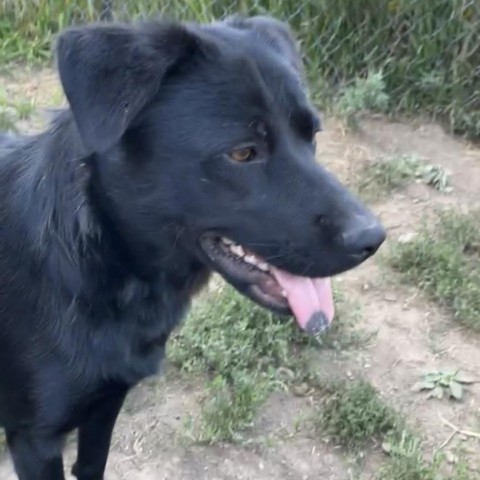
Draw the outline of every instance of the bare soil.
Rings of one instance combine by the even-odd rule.
[[[192,446],[185,437],[185,420],[198,411],[203,388],[192,380],[181,379],[171,371],[166,377],[149,380],[133,391],[117,425],[106,479],[171,480],[180,479],[211,480],[354,479],[349,458],[337,447],[321,435],[313,436],[310,430],[296,429],[296,421],[311,410],[310,398],[301,398],[284,393],[272,396],[259,414],[247,445]],[[472,466],[480,466],[480,440],[460,434],[453,436],[447,421],[461,429],[480,432],[480,383],[473,384],[462,402],[430,400],[411,390],[423,372],[444,367],[454,367],[480,379],[480,336],[462,327],[412,287],[401,285],[393,272],[382,266],[380,256],[361,267],[337,279],[351,298],[358,302],[362,312],[359,326],[378,332],[367,345],[342,355],[319,353],[318,369],[349,377],[364,377],[372,383],[394,407],[405,413],[413,426],[423,433],[427,446],[452,452],[461,447],[467,455]],[[383,119],[371,118],[363,121],[361,132],[347,135],[335,121],[326,121],[326,130],[318,137],[318,160],[352,183],[363,164],[379,155],[398,153],[414,154],[427,161],[447,168],[451,173],[453,191],[449,194],[441,193],[416,183],[372,206],[388,227],[390,241],[418,229],[424,216],[445,205],[464,210],[480,204],[480,149],[460,139],[449,136],[437,125],[420,122],[393,123]],[[6,77],[6,87],[14,96],[31,97],[42,107],[61,102],[57,84],[48,71]],[[367,455],[364,471],[359,476],[364,480],[372,478],[382,456],[379,452]],[[6,456],[0,462],[0,479],[15,480],[9,460]],[[35,116],[33,121],[20,125],[24,129],[36,128],[42,122]],[[73,461],[74,441],[67,445],[67,460]]]

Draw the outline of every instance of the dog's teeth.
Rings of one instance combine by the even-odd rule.
[[[247,255],[242,259],[247,263],[257,266],[257,259],[252,255]]]
[[[283,290],[282,289],[281,294],[285,299],[287,296],[287,294],[285,290]]]
[[[236,255],[240,257],[242,257],[246,254],[245,253],[242,247],[238,245],[232,245],[231,247],[230,245],[230,250]]]
[[[222,237],[222,242],[226,245],[232,245],[233,243],[233,241],[225,237]]]
[[[256,265],[259,269],[265,272],[267,272],[269,271],[269,267],[267,263],[263,262],[261,262]]]

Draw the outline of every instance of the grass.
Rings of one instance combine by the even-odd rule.
[[[384,444],[390,457],[390,461],[380,470],[374,480],[472,480],[472,474],[468,468],[467,462],[462,458],[453,466],[449,465],[444,455],[438,451],[434,452],[431,459],[427,460],[423,451],[423,446],[421,441],[415,436],[405,431],[397,432],[392,436],[391,441]]]
[[[16,125],[19,120],[27,120],[35,112],[35,105],[33,101],[29,100],[21,100],[11,99],[6,91],[0,87],[0,130],[7,131],[16,131]]]
[[[16,131],[16,122],[15,117],[14,117],[9,109],[5,109],[0,106],[0,131]]]
[[[450,465],[442,452],[435,450],[428,460],[421,439],[407,427],[406,419],[385,402],[371,384],[364,380],[338,383],[329,386],[330,393],[320,405],[315,421],[318,430],[323,434],[327,434],[334,442],[352,452],[356,452],[370,444],[382,445],[383,452],[388,455],[388,459],[375,475],[375,480],[471,480],[471,473],[467,462],[460,454],[455,465]]]
[[[382,72],[369,72],[365,78],[357,78],[353,85],[345,88],[341,93],[335,107],[336,113],[345,123],[349,128],[354,130],[358,128],[359,121],[362,114],[368,112],[387,112],[389,101],[389,96],[385,92],[386,86],[384,81]]]
[[[399,421],[398,415],[382,401],[377,392],[368,382],[361,380],[360,381],[339,383],[331,387],[331,392],[322,403],[316,423],[320,431],[325,433],[338,444],[348,448],[358,449],[374,439],[380,440],[391,431],[396,429]]]
[[[457,400],[462,400],[465,391],[468,387],[469,384],[474,383],[474,379],[461,374],[458,369],[456,370],[442,370],[429,372],[425,374],[422,381],[417,383],[412,390],[419,392],[422,391],[429,391],[427,398],[436,398],[441,399],[444,397],[448,397]]]
[[[307,355],[308,348],[329,347],[335,348],[355,344],[361,338],[347,335],[347,315],[340,312],[335,321],[333,329],[325,339],[310,338],[303,334],[292,319],[272,314],[250,302],[229,286],[222,284],[221,290],[199,301],[182,328],[172,339],[168,354],[171,363],[187,373],[208,375],[207,392],[200,419],[195,427],[196,440],[209,443],[220,441],[236,441],[242,439],[242,432],[250,426],[257,410],[272,390],[287,389],[308,379],[310,372]],[[342,297],[336,292],[337,301]]]
[[[249,371],[260,370],[266,372],[279,365],[289,361],[291,344],[308,344],[308,337],[303,336],[293,324],[291,319],[274,315],[248,301],[229,286],[223,284],[220,292],[200,303],[193,310],[180,332],[174,336],[169,355],[170,361],[187,372],[210,372],[228,377],[232,371]]]
[[[254,306],[228,286],[224,286],[221,292],[202,302],[192,312],[183,328],[173,339],[169,353],[170,361],[185,372],[208,374],[209,378],[207,398],[203,405],[201,417],[196,428],[196,441],[209,443],[240,440],[243,430],[250,426],[256,412],[276,383],[282,381],[278,371],[279,367],[287,363],[292,363],[292,345],[306,344],[309,340],[301,335],[287,319],[278,317],[258,307]]]
[[[36,106],[33,100],[24,100],[16,103],[14,106],[17,115],[20,120],[25,120],[29,119],[34,112],[35,112]]]
[[[438,219],[435,226],[429,225],[424,226],[421,231],[408,242],[394,244],[388,257],[388,262],[394,269],[402,274],[404,279],[425,291],[437,303],[449,309],[457,320],[470,327],[480,331],[480,231],[478,227],[480,223],[480,212],[460,213],[452,211],[446,211],[439,214]]]
[[[415,155],[410,155],[404,154],[377,158],[362,168],[358,176],[356,188],[361,196],[370,201],[382,199],[396,190],[402,189],[415,180],[430,186],[438,191],[445,192],[451,191],[450,190],[448,173],[440,166],[426,164],[418,159]]]
[[[480,6],[475,2],[460,0],[439,0],[433,3],[422,0],[365,0],[359,3],[348,0],[303,0],[300,4],[295,0],[217,0],[210,2],[203,0],[187,0],[183,3],[160,0],[130,0],[126,2],[114,1],[114,18],[126,18],[167,13],[179,18],[206,21],[236,12],[244,12],[253,14],[268,13],[289,21],[301,41],[312,86],[321,104],[325,105],[334,93],[354,85],[358,92],[358,79],[380,79],[369,72],[381,72],[382,90],[389,100],[391,110],[417,114],[419,110],[444,119],[454,131],[480,138],[480,78],[477,74],[480,51]],[[6,0],[0,3],[0,63],[19,60],[33,62],[50,60],[51,42],[57,32],[67,25],[95,20],[100,16],[100,1],[86,0],[43,0],[39,3],[28,0]],[[348,105],[356,104],[358,97],[345,93]],[[380,98],[369,97],[376,102]]]
[[[209,385],[208,394],[202,408],[201,416],[196,427],[195,438],[196,442],[212,444],[219,442],[226,442],[243,441],[243,431],[252,426],[258,408],[263,404],[272,388],[272,386],[266,379],[254,374],[243,372],[235,372],[228,380],[219,374]]]

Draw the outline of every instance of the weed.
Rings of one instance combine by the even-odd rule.
[[[394,433],[382,446],[385,452],[389,454],[391,459],[388,465],[380,470],[376,480],[438,480],[438,475],[441,462],[441,458],[437,455],[430,464],[425,461],[421,446],[421,442],[418,438],[403,430],[400,434]]]
[[[211,382],[208,395],[202,409],[202,414],[197,429],[196,438],[198,442],[214,443],[224,441],[238,441],[242,439],[241,432],[252,425],[257,410],[264,402],[271,388],[264,378],[243,372],[234,374],[228,382],[223,376],[218,376]]]
[[[443,192],[450,191],[448,172],[440,166],[427,164],[421,161],[414,155],[397,155],[399,156],[381,157],[375,160],[363,168],[359,175],[357,183],[357,189],[360,195],[369,200],[377,200],[381,198],[395,190],[403,188],[413,181],[418,181],[430,186],[436,190]]]
[[[32,100],[28,101],[24,100],[26,101],[20,101],[14,104],[14,107],[17,113],[18,118],[21,120],[25,120],[29,119],[34,112],[35,110],[35,104]]]
[[[11,110],[12,109],[4,108],[0,105],[0,131],[16,131],[16,120],[14,115]]]
[[[286,389],[309,379],[311,375],[304,350],[306,346],[313,348],[343,345],[341,337],[345,336],[346,340],[354,344],[355,339],[346,334],[341,317],[335,319],[334,332],[321,339],[310,338],[303,334],[292,319],[275,315],[256,305],[222,282],[220,291],[201,299],[188,317],[184,326],[172,339],[168,354],[170,361],[185,372],[207,374],[211,380],[208,386],[208,397],[203,406],[201,418],[196,426],[198,440],[209,442],[238,439],[240,434],[251,422],[257,409],[269,392],[275,389]],[[342,300],[336,288],[336,300]]]
[[[194,427],[196,440],[203,442],[230,441],[238,440],[242,431],[250,425],[257,409],[277,382],[281,384],[284,380],[278,371],[283,364],[296,364],[292,359],[292,346],[306,345],[311,340],[300,333],[288,318],[276,316],[259,307],[255,306],[229,286],[223,284],[220,292],[200,301],[192,311],[182,329],[172,339],[169,352],[170,361],[185,372],[207,374],[212,379],[208,384],[208,394],[202,408],[201,417]]]
[[[388,440],[383,444],[384,450],[390,457],[390,462],[380,470],[374,480],[471,480],[471,474],[468,468],[467,462],[461,459],[453,466],[447,465],[446,457],[442,453],[437,451],[433,453],[431,460],[427,460],[422,450],[422,442],[416,437],[405,430],[393,433]]]
[[[377,112],[385,112],[388,106],[389,98],[385,91],[385,83],[381,72],[369,72],[366,78],[357,78],[352,86],[346,88],[341,95],[336,107],[337,112],[349,128],[356,129],[358,125],[359,118],[361,114],[372,111]]]
[[[462,400],[465,386],[474,382],[475,381],[464,375],[460,374],[458,370],[435,371],[425,374],[423,380],[414,385],[413,390],[418,391],[429,390],[428,398],[436,398],[441,399],[446,395],[457,400]]]
[[[172,363],[186,372],[210,372],[215,375],[219,373],[227,377],[232,370],[262,371],[266,375],[274,375],[274,370],[283,365],[287,365],[291,368],[295,367],[295,356],[291,352],[307,346],[343,349],[360,344],[364,337],[357,332],[350,332],[359,314],[358,307],[348,302],[340,289],[334,284],[334,294],[337,311],[332,327],[320,337],[316,338],[307,337],[290,318],[273,314],[251,302],[222,281],[219,292],[202,298],[192,310],[181,330],[173,336],[169,351],[169,358]]]
[[[410,155],[401,155],[397,156],[377,159],[365,166],[360,173],[357,185],[357,189],[362,196],[369,199],[377,199],[384,196],[394,190],[405,186],[416,177],[419,168],[420,162],[416,156]]]
[[[415,284],[429,294],[433,300],[451,310],[455,318],[474,329],[480,330],[480,232],[477,227],[480,223],[480,212],[478,211],[463,214],[451,211],[445,211],[439,215],[436,227],[425,225],[419,233],[407,242],[398,242],[392,245],[388,259],[391,266],[403,275],[405,280]]]
[[[0,130],[7,131],[16,131],[16,122],[19,120],[27,120],[35,110],[35,106],[33,101],[22,100],[20,101],[12,101],[6,91],[0,88]]]
[[[340,383],[334,386],[331,393],[322,404],[317,423],[321,430],[326,433],[336,442],[346,447],[353,448],[361,447],[368,441],[375,439],[381,439],[389,432],[397,428],[399,423],[399,418],[395,412],[381,400],[373,386],[364,380],[351,383]]]
[[[8,101],[8,96],[6,91],[0,88],[0,130],[7,131],[16,131],[15,121],[16,122],[15,110],[11,108],[11,107]]]
[[[258,307],[235,291],[231,286],[223,285],[219,294],[201,301],[192,311],[181,330],[173,338],[170,346],[169,357],[172,363],[187,372],[210,372],[214,375],[220,374],[227,377],[234,371],[262,371],[271,374],[273,369],[277,368],[284,363],[289,363],[292,344],[304,345],[311,341],[298,330],[291,319],[275,315],[262,308]]]
[[[442,167],[438,165],[427,165],[418,172],[424,182],[436,190],[442,192],[447,192],[451,191],[451,187],[449,184],[449,173]]]

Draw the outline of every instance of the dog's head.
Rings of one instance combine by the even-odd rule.
[[[85,150],[96,159],[96,169],[111,201],[114,220],[122,231],[139,241],[151,253],[154,264],[156,252],[163,251],[167,226],[175,225],[174,245],[219,273],[240,291],[261,305],[276,311],[294,314],[303,329],[317,330],[329,323],[333,315],[333,304],[328,277],[355,267],[374,254],[385,239],[385,231],[370,211],[315,160],[315,138],[321,127],[319,117],[307,97],[300,56],[295,42],[286,24],[267,17],[235,18],[209,25],[153,23],[137,25],[95,25],[67,30],[59,38],[57,48],[59,72]]]

